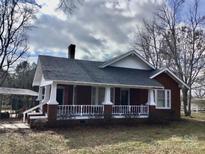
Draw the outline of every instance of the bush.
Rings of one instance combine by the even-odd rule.
[[[0,113],[0,119],[8,119],[10,117],[8,112],[2,112],[4,113]]]

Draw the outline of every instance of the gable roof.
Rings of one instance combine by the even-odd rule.
[[[105,62],[101,65],[98,67],[104,68],[113,64],[131,55],[135,55],[137,57],[144,63],[150,67],[151,69],[155,69],[154,66],[153,66],[142,57],[139,53],[134,50],[132,50],[126,53],[116,57],[112,59]]]
[[[141,70],[125,68],[114,67],[110,66],[105,68],[100,68],[98,67],[104,63],[104,62],[89,61],[64,58],[55,57],[47,56],[39,56],[39,63],[41,66],[42,71],[44,79],[47,80],[62,82],[66,82],[82,84],[83,83],[101,85],[105,85],[107,84],[113,86],[119,86],[142,87],[146,87],[163,88],[163,86],[159,82],[154,79],[150,79],[150,75],[152,74],[153,70]]]
[[[185,83],[179,78],[171,71],[167,68],[165,68],[163,69],[154,71],[151,75],[150,78],[153,79],[157,76],[165,72],[166,73],[171,77],[177,82],[189,89],[189,86]]]

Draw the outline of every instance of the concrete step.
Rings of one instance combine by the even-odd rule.
[[[47,116],[45,115],[41,115],[43,116],[32,116],[31,115],[30,120],[37,119],[47,119]]]
[[[41,112],[32,112],[27,114],[29,116],[38,116],[39,114],[39,116],[44,114]]]

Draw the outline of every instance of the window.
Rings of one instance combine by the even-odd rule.
[[[154,94],[155,98],[154,99],[156,103],[156,108],[163,109],[170,109],[171,107],[171,90],[166,90],[156,89],[155,91],[154,89]]]
[[[123,105],[129,105],[130,103],[130,89],[126,89],[122,88],[120,90],[120,104]]]
[[[101,87],[99,87],[98,90],[98,102],[95,104],[100,105],[104,102],[105,92],[105,88]]]
[[[110,99],[113,104],[115,104],[115,88],[111,88],[111,93],[110,97],[112,97]]]
[[[77,86],[75,85],[73,85],[73,96],[72,100],[73,100],[72,104],[75,105],[77,105]]]
[[[94,105],[95,105],[96,101],[96,87],[92,87],[91,92],[91,104]]]
[[[91,104],[94,105],[99,105],[103,103],[104,99],[105,92],[105,88],[101,87],[92,87],[91,94],[92,92],[91,99]]]
[[[94,105],[100,105],[104,102],[105,92],[105,88],[103,87],[92,87],[91,94],[92,92],[91,99],[91,104]],[[111,99],[110,97],[111,102],[113,102],[114,104],[115,98],[115,88],[111,88],[111,97],[110,95]]]
[[[58,105],[63,105],[64,103],[64,87],[60,86],[58,86],[57,88],[57,92],[56,96],[57,94],[57,98],[56,98],[58,103],[60,104]]]

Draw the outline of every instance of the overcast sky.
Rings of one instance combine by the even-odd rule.
[[[142,18],[150,18],[155,8],[161,4],[163,0],[131,0],[130,4],[125,3],[125,0],[121,0],[120,6],[114,9],[109,0],[87,0],[71,15],[67,15],[60,11],[56,9],[58,5],[58,0],[36,0],[37,3],[42,6],[40,9],[35,22],[35,27],[29,34],[29,45],[30,49],[29,50],[30,60],[36,61],[38,54],[67,57],[67,48],[70,43],[74,43],[77,47],[76,52],[76,58],[80,59],[99,60],[104,60],[120,54],[121,53],[129,51],[131,48],[137,25],[140,25]]]

